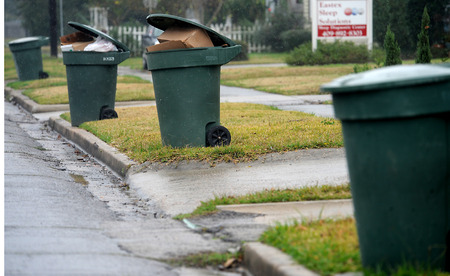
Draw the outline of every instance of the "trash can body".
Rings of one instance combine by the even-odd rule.
[[[200,147],[208,145],[207,136],[208,131],[216,126],[220,126],[220,66],[228,62],[241,52],[241,46],[203,26],[178,17],[167,15],[150,15],[146,20],[152,25],[163,30],[175,24],[182,25],[192,25],[205,29],[213,42],[215,47],[190,48],[150,52],[146,53],[148,70],[152,71],[152,75],[162,141],[163,145],[175,147]],[[221,46],[227,44],[226,48]]]
[[[412,66],[395,66],[340,78],[329,84],[322,86],[322,90],[332,91],[336,117],[342,120],[343,131],[362,260],[364,266],[374,268],[380,265],[385,269],[406,263],[420,263],[441,269],[449,268],[450,210],[450,68],[427,65],[416,65]]]
[[[205,134],[209,128],[220,124],[220,66],[201,66],[203,67],[181,68],[175,68],[163,70],[157,70],[152,72],[153,80],[158,79],[154,84],[155,95],[161,134],[163,144],[175,147],[183,147],[187,145],[194,146],[205,146]],[[203,76],[198,81],[192,82],[191,80],[198,78],[199,75]]]
[[[99,52],[77,51],[63,52],[63,62],[66,66],[67,80],[71,121],[72,126],[78,126],[85,122],[99,120],[105,118],[102,114],[106,111],[113,111],[115,107],[115,102],[117,78],[117,66],[131,55],[129,51],[123,44],[119,44],[121,47],[118,52]],[[68,22],[71,26],[87,32],[91,34],[94,30],[87,26],[73,22]],[[97,35],[108,36],[98,31],[97,31]],[[111,38],[109,39],[115,43],[119,43]]]
[[[48,44],[48,37],[26,37],[9,42],[9,47],[13,55],[16,71],[18,75],[20,81],[33,80],[37,79],[42,78],[43,70],[43,65],[42,58],[41,47]]]

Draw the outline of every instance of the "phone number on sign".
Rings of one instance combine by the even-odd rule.
[[[320,25],[322,26],[318,26],[318,37],[363,37],[367,35],[367,30],[366,25],[327,25]]]

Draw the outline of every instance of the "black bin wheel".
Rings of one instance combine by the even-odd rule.
[[[113,119],[118,118],[118,114],[117,113],[114,109],[105,107],[107,108],[102,108],[100,115],[100,120],[109,119]]]
[[[39,79],[45,79],[49,77],[49,74],[47,72],[39,71]]]
[[[213,126],[207,133],[207,146],[215,147],[216,146],[225,146],[230,144],[231,140],[231,135],[227,128],[226,128],[222,126]]]

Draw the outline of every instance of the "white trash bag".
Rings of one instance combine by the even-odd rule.
[[[117,47],[111,42],[110,41],[105,39],[100,36],[99,35],[96,39],[96,41],[90,44],[85,47],[84,51],[104,52],[107,52],[118,51]]]

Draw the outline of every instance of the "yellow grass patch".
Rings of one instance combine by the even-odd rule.
[[[23,93],[34,101],[39,104],[65,104],[69,103],[68,96],[68,91],[67,86],[52,86],[54,87],[39,88],[37,89],[27,90]]]
[[[153,100],[155,99],[154,94],[153,85],[150,83],[118,83],[116,93],[116,101],[132,101]],[[69,104],[68,91],[67,86],[54,86],[52,87],[34,89],[25,90],[24,94],[39,104]]]
[[[252,160],[259,155],[272,152],[281,152],[308,148],[341,147],[343,143],[340,121],[327,119],[299,112],[277,110],[268,106],[242,103],[226,103],[221,105],[221,124],[229,129],[232,137],[231,146],[210,148],[201,147],[191,148],[180,148],[162,147],[157,114],[155,106],[147,107],[117,108],[119,119],[88,122],[81,126],[138,162],[152,161],[159,162],[173,162],[183,160],[200,160],[238,162]]]
[[[342,65],[338,66],[319,66],[287,67],[262,67],[248,68],[226,69],[222,70],[221,77],[222,83],[226,85],[250,88],[262,91],[287,95],[295,95],[318,94],[321,85],[341,76],[351,73],[354,68],[350,65]]]

